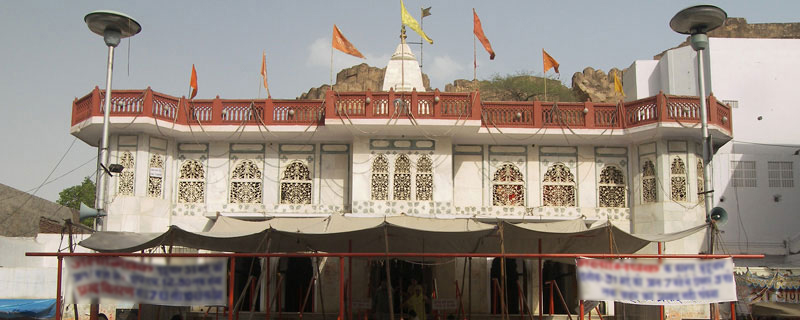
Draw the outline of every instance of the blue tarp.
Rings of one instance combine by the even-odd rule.
[[[30,318],[37,319],[50,319],[55,317],[56,309],[56,299],[0,299],[0,319]]]

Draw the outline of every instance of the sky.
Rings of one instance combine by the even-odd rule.
[[[334,51],[332,68],[336,71],[363,62],[383,69],[400,40],[400,1],[368,0],[310,1],[0,1],[0,111],[0,145],[5,152],[0,159],[0,183],[55,201],[62,189],[77,184],[95,172],[97,149],[69,135],[72,101],[89,93],[96,86],[105,88],[107,49],[101,37],[89,31],[82,17],[95,10],[112,10],[126,13],[142,24],[142,32],[117,46],[112,89],[151,89],[174,96],[187,95],[192,63],[197,67],[199,89],[197,98],[263,98],[265,94],[260,81],[261,54],[266,51],[270,92],[274,99],[293,99],[312,88],[331,82],[331,36],[334,23],[367,59],[360,59]],[[561,64],[559,79],[570,87],[572,75],[588,67],[604,70],[629,67],[635,60],[648,59],[686,39],[667,26],[672,16],[683,8],[701,3],[683,0],[537,1],[455,1],[405,0],[405,6],[418,21],[421,7],[432,7],[432,15],[425,18],[422,27],[435,44],[423,46],[423,71],[430,76],[432,87],[441,89],[456,79],[472,79],[473,56],[472,9],[476,10],[497,57],[490,61],[478,42],[477,79],[522,72],[542,74],[541,52],[543,48]],[[800,1],[738,1],[709,1],[727,11],[729,17],[745,17],[750,23],[797,22]],[[420,42],[420,37],[408,29],[408,42]],[[419,45],[411,45],[419,59]]]

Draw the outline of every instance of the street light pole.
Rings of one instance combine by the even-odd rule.
[[[711,215],[713,203],[713,187],[711,171],[713,170],[712,159],[712,142],[709,137],[704,67],[704,53],[709,44],[707,33],[721,26],[727,18],[726,12],[718,7],[710,5],[698,5],[681,10],[670,20],[670,28],[679,33],[691,35],[690,40],[691,46],[697,56],[697,77],[700,105],[700,115],[702,136],[703,174],[703,188],[705,221],[710,225],[708,247],[708,254],[714,254],[714,239],[716,227]],[[710,307],[710,316],[713,320],[718,318],[716,304],[712,303]]]
[[[89,13],[84,18],[84,20],[90,30],[99,35],[103,36],[104,41],[108,48],[108,55],[104,111],[102,137],[100,148],[99,163],[97,170],[98,178],[98,184],[96,192],[96,200],[95,207],[99,213],[96,218],[96,223],[97,229],[101,231],[105,229],[103,223],[102,214],[107,214],[106,202],[108,186],[108,181],[107,170],[109,163],[109,123],[111,103],[111,94],[114,53],[115,47],[119,44],[121,39],[135,35],[141,31],[141,26],[132,18],[122,13],[111,11],[100,10]]]

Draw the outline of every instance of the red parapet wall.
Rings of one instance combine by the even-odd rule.
[[[413,121],[427,119],[456,120],[481,120],[481,125],[486,127],[517,128],[623,129],[663,122],[696,124],[700,122],[700,103],[697,97],[658,95],[634,101],[615,103],[526,101],[518,102],[503,102],[481,101],[479,92],[460,93],[428,92],[342,92],[328,91],[324,100],[223,99],[201,99],[189,100],[158,93],[148,88],[144,90],[116,90],[112,92],[111,117],[147,117],[170,123],[185,125],[294,125],[318,126],[324,125],[326,117],[345,119],[409,119]],[[75,125],[92,117],[103,116],[104,92],[96,87],[91,93],[74,101],[71,124]],[[713,95],[708,97],[708,123],[732,131],[730,106],[719,103]]]

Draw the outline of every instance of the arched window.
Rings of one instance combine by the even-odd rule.
[[[399,154],[395,160],[394,175],[394,185],[393,200],[411,200],[411,164],[408,156],[404,154]]]
[[[703,203],[704,201],[705,196],[704,191],[704,163],[702,158],[698,158],[697,161],[697,186],[698,202]]]
[[[514,164],[506,163],[496,170],[493,177],[493,206],[524,206],[524,179],[520,171]]]
[[[645,160],[642,167],[642,199],[643,203],[653,203],[657,201],[656,184],[656,174],[654,165],[651,160]]]
[[[379,154],[373,161],[372,168],[371,191],[371,200],[388,200],[389,176],[389,165],[388,160],[385,155]]]
[[[238,161],[231,174],[230,203],[262,203],[262,174],[261,170],[253,160],[247,159]]]
[[[309,169],[306,165],[299,161],[292,161],[284,170],[281,180],[281,203],[286,204],[311,204],[312,192],[312,182]]]
[[[427,155],[423,155],[419,157],[417,164],[416,183],[416,201],[432,201],[433,199],[432,191],[433,187],[433,179],[432,168],[433,166],[431,158]]]
[[[177,194],[178,203],[203,203],[205,200],[205,172],[204,167],[200,161],[196,160],[185,160],[181,165],[179,172],[178,187],[178,196]]]
[[[133,154],[129,151],[123,151],[119,158],[120,163],[124,168],[122,172],[118,175],[118,194],[124,196],[133,196],[134,194],[135,160]]]
[[[150,159],[149,166],[149,173],[148,180],[147,193],[149,197],[159,198],[162,197],[162,191],[164,168],[164,157],[159,154],[152,154]]]
[[[671,199],[675,201],[686,201],[687,199],[686,167],[683,161],[680,157],[674,157],[671,163],[670,169],[671,185]]]
[[[574,175],[570,171],[563,163],[554,163],[547,171],[544,176],[543,183],[543,206],[576,206],[576,195]]]
[[[601,170],[599,184],[599,207],[612,207],[621,208],[626,207],[626,193],[625,178],[623,172],[615,166],[609,165]]]

